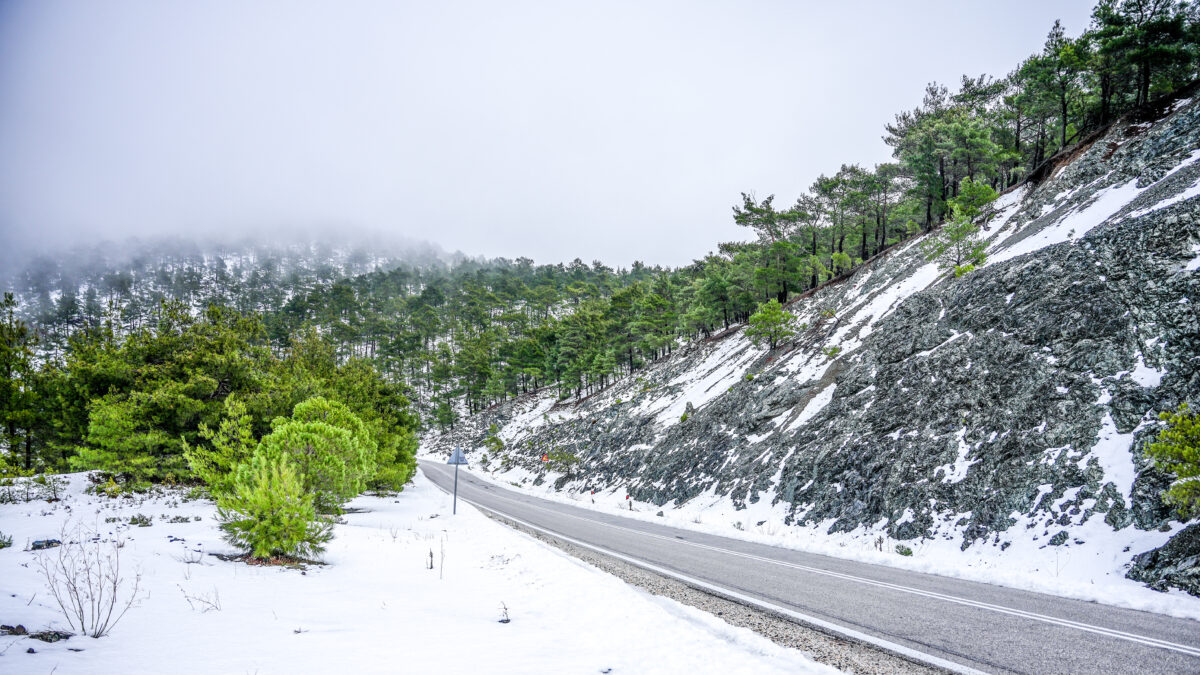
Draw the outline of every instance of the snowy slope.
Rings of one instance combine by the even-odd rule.
[[[1150,609],[1194,616],[1196,600],[1149,593],[1123,576],[1134,555],[1160,546],[1185,527],[1158,499],[1169,478],[1149,467],[1141,452],[1157,431],[1156,412],[1200,399],[1200,322],[1195,315],[1200,223],[1200,103],[1177,104],[1155,123],[1120,123],[1039,184],[1022,186],[1000,197],[982,224],[989,262],[961,280],[946,276],[924,257],[919,239],[903,243],[863,266],[855,275],[789,305],[797,320],[808,326],[792,343],[770,353],[752,346],[741,330],[689,347],[581,402],[557,402],[550,392],[531,394],[465,421],[452,434],[424,438],[424,453],[440,456],[455,444],[481,454],[487,427],[496,423],[507,448],[478,466],[505,483],[570,500],[596,491],[622,501],[626,494],[668,519],[778,537],[817,550]],[[573,451],[582,460],[571,476],[548,472],[537,458],[551,448]],[[894,554],[896,542],[915,550],[911,559]]]
[[[0,551],[0,624],[24,624],[30,631],[66,627],[37,570],[36,558],[55,553],[22,550],[31,540],[56,537],[64,524],[84,526],[124,541],[120,562],[126,575],[141,570],[143,598],[104,639],[77,637],[51,644],[16,636],[0,636],[0,671],[73,673],[308,672],[567,673],[812,673],[833,671],[744,629],[734,628],[698,610],[633,589],[617,579],[490,520],[464,503],[452,517],[448,496],[418,474],[415,483],[395,498],[360,497],[335,533],[323,564],[299,570],[222,561],[208,554],[229,551],[221,541],[210,502],[184,501],[174,492],[147,499],[110,500],[82,494],[83,474],[77,474],[64,501],[0,504],[0,531],[13,536],[14,546]],[[153,517],[153,526],[142,528],[125,525],[137,513]],[[507,606],[511,622],[501,625],[502,603]],[[434,569],[426,569],[433,551]]]

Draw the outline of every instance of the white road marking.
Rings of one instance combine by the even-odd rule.
[[[563,517],[567,517],[647,537],[803,571],[944,601],[1088,632],[1199,657],[1199,648],[1117,630],[965,598],[803,565],[643,531],[551,509],[515,499],[493,492],[494,497]],[[541,532],[620,558],[646,568],[681,579],[683,575],[599,547],[574,540],[566,536],[528,523],[472,501],[463,499],[479,508],[492,512]],[[699,583],[710,588],[715,586],[689,578],[688,583]],[[738,593],[722,588],[720,592],[741,597]],[[755,599],[754,604],[765,606],[769,604]],[[776,606],[770,605],[771,610],[780,611]],[[804,621],[813,621],[812,617],[805,617]],[[785,609],[785,613],[796,613]],[[849,629],[838,628],[843,632]]]

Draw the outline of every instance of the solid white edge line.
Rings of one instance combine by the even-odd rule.
[[[551,531],[464,499],[468,503],[477,508],[551,537],[619,559],[634,565],[709,591],[719,596],[734,599],[745,604],[788,616],[801,622],[817,626],[830,632],[904,656],[915,661],[966,675],[985,675],[984,672],[895,643],[777,605],[634,558]]]
[[[781,566],[821,575],[884,588],[999,613],[1026,618],[1041,622],[1123,640],[1193,656],[1200,656],[1200,649],[1155,638],[1051,616],[960,597],[822,569],[676,538],[572,514],[558,511],[508,497],[501,494],[493,494],[496,498],[529,508],[552,513],[557,516],[582,520],[588,523],[647,537]],[[487,509],[501,515],[499,511]]]
[[[863,642],[889,652],[926,664],[964,675],[988,675],[982,671],[867,634],[815,617],[811,616],[728,589],[597,546],[548,530],[476,503],[463,497],[459,499],[483,511],[487,511],[512,522],[552,537],[629,563],[656,573],[676,579],[686,584],[709,590],[715,594],[790,617],[802,623],[806,623],[859,642]],[[434,485],[449,495],[450,491],[431,480]]]

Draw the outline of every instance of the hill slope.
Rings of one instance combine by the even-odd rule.
[[[1154,415],[1200,393],[1200,323],[1197,318],[1200,241],[1200,104],[1183,99],[1152,122],[1122,121],[1039,183],[1002,196],[984,229],[990,259],[985,267],[961,279],[944,276],[923,257],[919,239],[887,252],[842,283],[824,287],[789,308],[807,327],[794,342],[771,353],[753,346],[740,329],[677,355],[580,403],[557,402],[551,393],[528,395],[467,420],[452,433],[426,438],[427,451],[443,452],[459,443],[510,480],[544,482],[567,491],[614,490],[659,505],[724,509],[821,533],[847,533],[867,541],[880,536],[974,551],[1015,547],[1039,559],[1069,551],[1095,563],[1095,574],[1118,575],[1134,554],[1159,545],[1183,527],[1159,501],[1169,478],[1147,466],[1140,453],[1159,428]],[[539,457],[553,450],[575,452],[581,461],[570,475],[548,474]],[[490,425],[496,425],[506,450],[483,457]]]

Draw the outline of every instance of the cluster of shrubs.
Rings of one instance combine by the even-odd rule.
[[[291,416],[273,419],[270,432],[254,443],[249,415],[235,399],[227,403],[226,415],[217,430],[204,428],[200,434],[209,441],[210,447],[189,447],[184,454],[194,473],[203,480],[218,506],[218,518],[227,540],[257,558],[310,558],[321,553],[332,536],[332,522],[347,501],[363,491],[380,470],[379,445],[366,425],[342,403],[317,396],[296,405]]]

